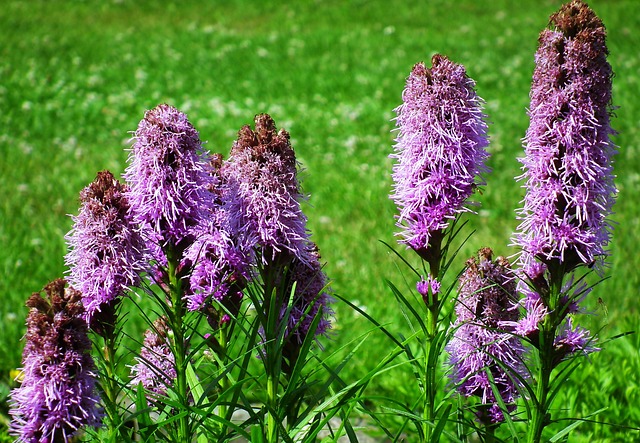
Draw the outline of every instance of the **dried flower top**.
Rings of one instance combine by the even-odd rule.
[[[606,253],[605,248],[610,239],[610,226],[606,219],[611,212],[617,190],[613,182],[612,159],[617,150],[609,138],[615,132],[610,128],[612,70],[606,59],[605,29],[601,21],[585,3],[574,0],[551,16],[550,27],[540,34],[531,91],[530,124],[525,139],[525,156],[522,160],[527,193],[519,217],[522,222],[513,241],[524,249],[524,261],[531,261],[531,255],[547,263],[562,262],[569,269],[581,263],[599,265]]]
[[[432,69],[427,69],[423,62],[416,64],[407,80],[403,96],[403,104],[395,110],[397,114],[396,123],[399,133],[396,141],[395,152],[390,156],[398,160],[393,169],[394,190],[392,197],[400,212],[397,223],[402,229],[402,241],[422,255],[434,238],[442,237],[439,232],[447,228],[450,222],[457,214],[469,210],[465,203],[476,187],[483,183],[480,174],[488,171],[485,162],[488,156],[485,149],[488,144],[481,99],[476,95],[474,81],[468,77],[463,66],[452,62],[444,56],[436,55],[432,59]]]
[[[456,307],[457,322],[478,322],[488,327],[498,327],[503,321],[512,321],[518,318],[518,310],[511,309],[516,299],[516,278],[507,259],[503,257],[497,257],[495,261],[492,260],[492,251],[488,248],[483,248],[478,252],[478,256],[467,260],[465,270],[459,280],[459,298]]]
[[[238,215],[232,223],[236,230],[245,232],[261,250],[262,260],[272,260],[282,254],[303,259],[306,242],[309,236],[306,227],[306,218],[299,205],[303,198],[297,178],[297,164],[294,151],[291,146],[289,134],[284,130],[277,130],[273,120],[267,113],[255,116],[255,131],[246,125],[240,130],[229,159],[223,166],[221,171],[227,184],[228,196],[227,204],[229,213]]]

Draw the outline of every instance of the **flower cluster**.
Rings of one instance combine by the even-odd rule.
[[[613,180],[612,157],[617,150],[611,141],[610,110],[612,70],[606,59],[605,28],[601,21],[587,5],[579,0],[573,0],[551,16],[551,29],[544,30],[540,35],[531,92],[530,123],[525,139],[525,156],[522,160],[526,193],[520,215],[521,223],[514,241],[524,252],[522,260],[526,268],[535,257],[546,264],[561,263],[569,270],[579,264],[593,265],[606,254],[605,247],[610,239],[610,226],[606,219],[611,212],[616,192]]]
[[[66,280],[58,279],[44,287],[45,298],[39,293],[34,293],[26,303],[30,309],[27,321],[26,343],[23,354],[23,380],[21,386],[12,391],[11,398],[12,432],[20,442],[43,442],[68,441],[82,426],[98,426],[101,417],[98,406],[99,400],[95,388],[94,362],[90,354],[91,348],[80,292],[66,286]]]
[[[188,120],[186,115],[170,105],[162,104],[146,112],[135,133],[135,141],[129,157],[129,165],[125,172],[124,177],[129,186],[128,196],[135,223],[140,224],[152,259],[161,264],[165,262],[167,252],[180,253],[193,241],[193,230],[202,220],[203,214],[209,210],[213,200],[208,189],[211,179],[208,160],[202,149],[202,144],[197,131]]]
[[[159,395],[165,395],[168,389],[173,383],[176,378],[175,358],[170,348],[168,338],[168,329],[165,321],[162,317],[153,322],[153,327],[145,332],[143,344],[139,355],[135,358],[136,364],[132,366],[131,370],[132,378],[132,382],[135,386],[140,383],[147,391]]]
[[[126,195],[126,186],[117,181],[109,171],[98,172],[96,179],[80,193],[81,206],[78,216],[73,217],[74,225],[66,237],[69,247],[65,260],[69,268],[68,283],[82,293],[86,317],[90,322],[95,312],[110,311],[117,298],[129,288],[139,283],[139,272],[143,269],[141,257],[144,246],[132,220]]]
[[[497,401],[492,388],[494,383],[504,402],[509,408],[513,407],[517,394],[516,374],[525,374],[525,369],[521,359],[524,349],[518,338],[512,333],[504,329],[504,325],[516,321],[519,314],[512,307],[516,297],[516,283],[515,276],[508,261],[502,257],[492,260],[492,252],[488,247],[479,251],[478,256],[467,261],[465,271],[459,279],[459,291],[455,310],[457,318],[454,324],[454,336],[446,347],[453,368],[451,378],[459,392],[466,397],[474,396],[479,397],[483,406],[479,411],[478,417],[480,421],[487,423],[497,423],[504,420],[503,413]]]
[[[229,199],[226,206],[229,214],[238,214],[232,221],[232,229],[236,232],[243,232],[254,242],[253,247],[259,249],[259,260],[275,260],[279,257],[288,261],[294,257],[305,261],[309,238],[306,226],[307,220],[299,205],[303,198],[297,178],[297,161],[289,139],[289,134],[283,129],[278,131],[272,118],[267,113],[255,116],[255,131],[246,125],[239,131],[238,138],[233,145],[229,159],[223,166],[221,171],[227,183],[228,192],[237,197]]]
[[[402,230],[403,242],[423,256],[431,245],[436,247],[443,231],[457,214],[469,210],[465,203],[477,186],[482,183],[480,174],[488,171],[485,162],[488,156],[485,148],[488,144],[481,99],[476,95],[474,81],[468,77],[463,66],[452,62],[444,56],[436,55],[432,58],[432,68],[428,70],[423,63],[416,64],[407,80],[406,87],[403,93],[403,104],[396,109],[396,124],[399,131],[394,152],[391,157],[397,160],[393,170],[394,191],[392,197],[400,212],[397,224]]]

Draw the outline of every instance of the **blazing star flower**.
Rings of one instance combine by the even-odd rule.
[[[70,249],[64,260],[69,267],[68,283],[82,293],[86,319],[90,321],[95,314],[103,311],[107,312],[115,302],[129,287],[136,286],[139,282],[139,272],[143,269],[141,258],[144,248],[142,240],[134,226],[126,197],[126,187],[117,181],[109,171],[98,172],[96,179],[80,193],[81,207],[77,217],[73,217],[74,225],[66,237]]]
[[[233,231],[231,227],[230,213],[225,210],[225,201],[234,196],[225,194],[224,181],[220,173],[223,162],[221,154],[213,154],[211,164],[212,181],[208,187],[214,200],[208,215],[196,229],[195,242],[185,251],[185,260],[193,264],[189,280],[190,292],[187,296],[189,310],[210,310],[208,305],[214,301],[223,305],[223,309],[214,310],[219,318],[214,323],[219,324],[229,320],[229,312],[232,316],[238,312],[242,298],[242,291],[249,277],[250,260],[248,250],[252,242],[249,236]]]
[[[129,183],[130,189],[127,194],[134,216],[134,221],[140,224],[147,240],[165,251],[169,248],[181,252],[193,241],[192,229],[200,223],[203,211],[207,211],[212,199],[207,188],[210,180],[209,167],[198,133],[188,120],[186,115],[170,105],[162,104],[146,112],[137,129],[134,136],[135,141],[129,157],[129,164],[124,175],[125,180]],[[152,258],[162,264],[164,259],[163,254],[156,250]]]
[[[441,288],[441,284],[437,279],[432,276],[428,276],[426,280],[424,279],[420,280],[416,285],[416,288],[418,292],[422,297],[425,304],[430,305],[429,294],[429,290],[431,290],[431,294],[436,297],[440,292]]]
[[[550,29],[544,30],[540,35],[531,91],[530,124],[525,137],[525,158],[521,159],[524,172],[520,179],[525,181],[526,193],[523,207],[519,215],[521,222],[513,242],[523,249],[523,263],[531,261],[534,257],[549,265],[562,263],[567,270],[580,264],[595,265],[599,269],[606,254],[605,248],[611,237],[610,226],[606,219],[610,213],[617,192],[613,182],[612,156],[617,152],[609,137],[614,133],[610,126],[612,70],[606,59],[605,28],[601,21],[587,5],[579,0],[574,0],[564,6],[550,18]]]
[[[398,160],[393,169],[394,191],[392,197],[400,212],[397,223],[402,230],[402,241],[424,257],[430,246],[437,248],[442,237],[442,232],[458,214],[469,210],[465,203],[477,186],[483,184],[479,174],[488,172],[485,162],[489,155],[485,150],[488,144],[481,99],[476,95],[474,81],[468,77],[463,66],[452,62],[442,55],[435,55],[432,59],[432,68],[428,70],[423,63],[416,64],[407,80],[406,87],[403,93],[403,104],[396,109],[396,124],[399,131],[394,152],[390,157]]]
[[[510,408],[515,408],[514,402],[518,394],[514,376],[504,370],[505,366],[519,374],[525,373],[521,358],[524,350],[517,337],[502,328],[503,322],[514,322],[520,314],[511,307],[515,301],[516,285],[515,277],[506,258],[499,257],[492,262],[492,251],[487,247],[478,252],[478,257],[467,260],[466,269],[459,281],[459,294],[455,309],[457,316],[454,326],[455,332],[446,349],[450,356],[450,363],[453,368],[451,378],[459,392],[466,397],[474,396],[479,397],[483,406],[478,412],[478,419],[484,423],[497,423],[503,421],[504,417],[493,391],[487,371],[489,371],[504,403]]]
[[[241,292],[245,285],[248,277],[248,261],[245,252],[237,247],[227,233],[212,226],[209,231],[202,233],[185,253],[186,259],[193,263],[193,268],[189,277],[190,285],[190,292],[187,296],[189,310],[199,310],[212,301],[223,302],[229,297],[242,298]]]
[[[95,389],[94,363],[90,353],[92,344],[88,338],[88,326],[83,318],[84,310],[80,292],[66,286],[66,280],[58,279],[45,286],[46,299],[39,293],[34,293],[26,303],[30,310],[27,320],[26,344],[23,353],[23,380],[21,386],[12,391],[10,403],[13,420],[10,429],[12,434],[18,437],[19,442],[42,442],[67,441],[84,426],[99,426],[101,416],[98,407],[99,399]]]
[[[168,333],[168,328],[164,319],[160,318],[153,323],[153,328],[146,331],[144,335],[143,345],[139,355],[135,359],[137,363],[131,367],[132,381],[134,385],[141,383],[144,388],[149,392],[158,395],[165,395],[173,383],[177,376],[174,356],[170,349],[167,335]]]
[[[294,152],[290,144],[289,134],[284,130],[277,131],[273,119],[266,113],[255,116],[255,131],[245,125],[239,132],[237,141],[233,145],[229,159],[223,166],[221,172],[227,182],[228,192],[235,197],[228,199],[227,210],[229,214],[235,214],[231,222],[232,230],[236,232],[246,232],[249,238],[253,238],[263,261],[274,261],[277,257],[290,259],[296,257],[301,260],[307,259],[305,252],[309,236],[306,227],[306,217],[299,206],[303,198],[297,178],[297,164]]]
[[[571,316],[562,325],[561,333],[555,337],[554,342],[556,364],[566,358],[578,353],[587,354],[601,350],[595,346],[595,340],[590,334],[588,330],[579,326],[574,327]]]

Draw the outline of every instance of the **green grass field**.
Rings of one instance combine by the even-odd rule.
[[[243,0],[202,2],[64,1],[3,1],[0,10],[0,327],[0,436],[3,431],[11,370],[19,367],[27,297],[64,272],[65,234],[71,227],[70,215],[78,212],[78,192],[104,168],[118,175],[124,170],[130,135],[146,110],[165,101],[186,112],[210,150],[227,155],[240,126],[252,123],[254,114],[266,112],[291,133],[292,143],[303,166],[303,187],[310,197],[305,209],[314,240],[318,243],[335,291],[358,305],[393,330],[402,331],[403,321],[384,279],[402,281],[394,259],[380,240],[394,244],[394,206],[389,199],[394,108],[400,104],[405,79],[416,62],[428,62],[434,53],[442,53],[465,66],[485,101],[490,123],[491,174],[479,200],[483,203],[477,216],[469,217],[468,228],[476,231],[459,258],[460,262],[484,245],[507,257],[518,252],[509,246],[523,192],[514,179],[520,172],[521,141],[528,124],[526,109],[538,33],[562,2],[543,0],[473,0],[409,2],[325,0],[284,2]],[[620,333],[640,329],[638,293],[640,285],[639,259],[640,201],[635,193],[640,185],[640,158],[637,154],[640,124],[639,84],[640,4],[637,0],[594,0],[589,3],[608,28],[609,60],[614,69],[615,141],[620,147],[615,166],[620,194],[615,209],[609,276],[584,304],[595,316],[582,318],[582,325],[601,330],[601,341]],[[595,420],[640,427],[640,340],[636,333],[604,345],[570,380],[557,405],[568,416],[581,417],[605,407]],[[586,422],[569,436],[571,442],[638,442],[640,434],[614,427]],[[349,309],[338,305],[333,349],[367,332],[372,326]],[[402,375],[377,378],[372,388],[382,394],[411,395]],[[363,352],[343,374],[346,379],[356,379],[379,360],[379,354]],[[391,346],[375,333],[366,349]]]

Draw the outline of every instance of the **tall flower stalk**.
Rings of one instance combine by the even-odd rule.
[[[198,133],[188,120],[186,115],[171,106],[162,104],[145,113],[134,135],[135,142],[131,150],[128,167],[123,175],[129,186],[128,196],[134,221],[139,224],[141,233],[146,243],[147,270],[159,287],[163,289],[166,302],[161,295],[156,298],[161,304],[172,339],[169,344],[173,356],[175,368],[175,381],[171,389],[179,403],[188,409],[190,395],[187,379],[187,367],[189,363],[189,328],[185,321],[185,316],[188,310],[187,297],[191,292],[188,278],[193,263],[185,259],[185,253],[195,240],[198,227],[204,224],[214,202],[209,187],[211,179],[208,159],[203,149]],[[182,414],[177,420],[177,441],[189,441],[195,431],[188,414]]]
[[[257,271],[256,280],[257,293],[251,295],[256,308],[262,339],[259,355],[266,373],[267,422],[265,432],[266,442],[277,442],[283,426],[279,398],[279,386],[286,383],[281,374],[287,377],[297,360],[298,353],[296,349],[302,342],[295,338],[304,337],[309,331],[309,316],[322,316],[315,333],[324,333],[329,328],[328,317],[331,312],[327,304],[329,299],[324,292],[325,279],[306,227],[306,218],[299,204],[304,200],[297,177],[297,162],[287,131],[277,129],[274,120],[266,113],[255,116],[255,130],[246,125],[240,130],[228,160],[221,170],[228,191],[234,198],[227,198],[226,210],[236,216],[231,219],[232,230],[244,232],[252,251]]]
[[[467,76],[465,68],[441,55],[432,57],[432,67],[428,68],[422,63],[416,64],[407,80],[403,96],[403,104],[396,109],[396,124],[399,132],[392,157],[397,160],[393,170],[394,191],[392,197],[399,211],[397,225],[402,229],[400,242],[414,250],[428,265],[428,275],[416,286],[426,306],[425,348],[424,413],[422,435],[423,441],[429,441],[436,416],[435,394],[437,358],[445,341],[439,339],[439,318],[443,304],[440,295],[440,283],[446,269],[447,241],[453,237],[453,227],[460,214],[471,211],[468,199],[478,185],[483,184],[480,174],[488,172],[485,162],[488,156],[485,150],[488,143],[481,99],[476,94],[474,81]]]
[[[541,441],[543,430],[549,424],[553,382],[552,373],[561,361],[576,353],[585,353],[594,349],[587,331],[572,325],[571,315],[578,311],[578,304],[590,291],[576,275],[580,268],[592,268],[601,273],[612,228],[607,220],[615,199],[616,189],[613,182],[612,159],[616,149],[609,137],[614,133],[610,126],[612,70],[606,59],[608,52],[605,42],[606,33],[603,23],[583,1],[572,0],[551,16],[549,28],[541,31],[531,91],[530,125],[525,138],[525,157],[522,161],[526,193],[520,216],[521,222],[513,242],[522,248],[520,262],[524,279],[522,284],[526,317],[518,324],[517,331],[528,339],[538,353],[540,363],[535,376],[536,383],[527,441],[532,443]]]

